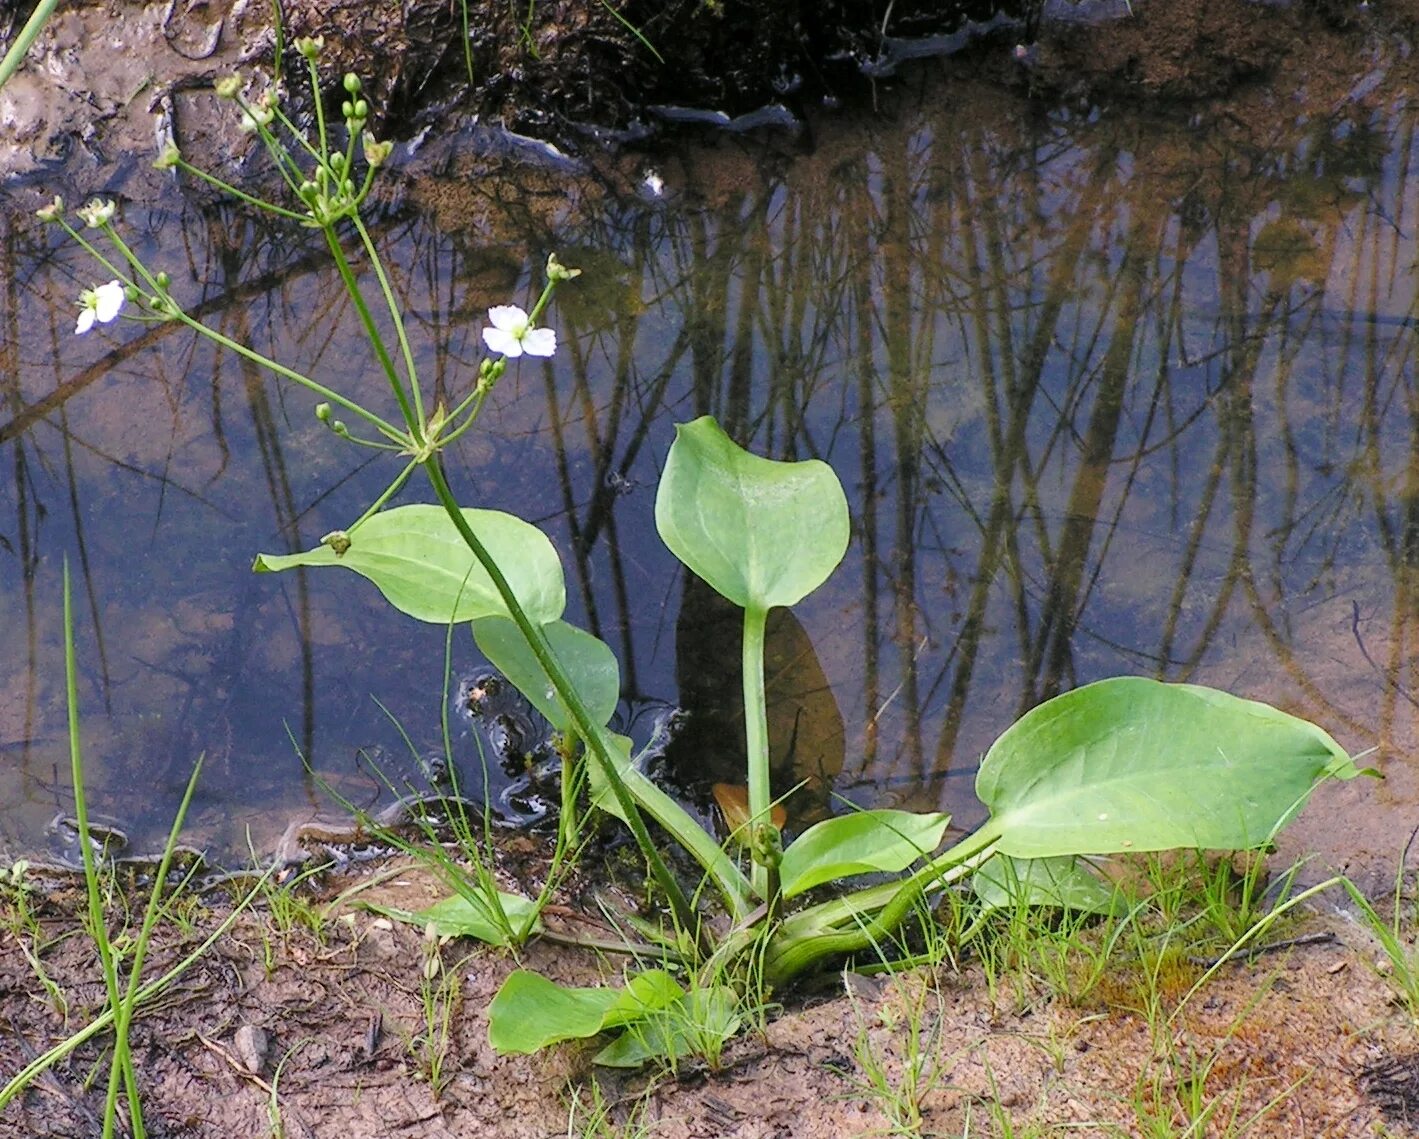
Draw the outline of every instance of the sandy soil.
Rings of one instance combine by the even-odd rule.
[[[917,1135],[1002,1134],[1002,1120],[1089,1135],[1139,1135],[1156,1112],[1156,1134],[1367,1135],[1405,1133],[1402,1112],[1415,1109],[1414,1030],[1374,966],[1378,951],[1357,926],[1337,916],[1308,923],[1338,937],[1226,967],[1168,1021],[1201,968],[1186,965],[1161,981],[1162,1013],[1142,1015],[1145,987],[1123,967],[1077,1003],[1021,981],[1022,973],[991,977],[977,964],[879,979],[829,977],[816,995],[794,997],[729,1046],[717,1071],[693,1061],[672,1072],[625,1074],[593,1070],[590,1048],[568,1046],[532,1057],[498,1057],[487,1042],[486,1007],[514,962],[507,954],[457,940],[441,946],[435,983],[425,982],[429,950],[419,931],[350,905],[313,930],[259,905],[142,1015],[134,1035],[149,1127],[154,1136],[534,1136],[583,1134],[595,1080],[618,1130],[630,1134],[638,1121],[654,1136],[838,1136],[894,1133],[888,1097],[870,1092],[875,1067],[889,1088],[908,1089],[910,1055],[917,1052]],[[78,896],[33,897],[36,924],[22,920],[12,893],[0,906],[0,1068],[7,1074],[84,1024],[103,1005],[91,945],[79,932]],[[106,1055],[101,1041],[79,1048],[0,1115],[0,1136],[97,1136]],[[615,967],[545,943],[531,945],[520,962],[560,981],[586,984],[615,978]],[[222,916],[223,904],[197,906],[165,931],[149,967],[155,976],[191,949]],[[395,863],[393,877],[361,898],[416,909],[436,896],[419,868]],[[447,1037],[430,1042],[424,997],[450,979],[436,1006],[449,1012]],[[1190,1105],[1212,1105],[1213,1122],[1189,1133]],[[308,897],[313,904],[352,884],[335,878]],[[245,1046],[254,1028],[266,1035],[264,1050]],[[430,1080],[429,1056],[441,1061],[436,1087]]]

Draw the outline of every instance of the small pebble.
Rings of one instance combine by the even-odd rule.
[[[270,1038],[264,1029],[250,1024],[243,1024],[236,1031],[233,1043],[233,1049],[244,1068],[252,1074],[259,1075],[265,1067],[270,1048]]]

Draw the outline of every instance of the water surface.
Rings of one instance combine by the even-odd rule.
[[[832,809],[828,791],[864,805],[948,806],[964,825],[979,820],[969,781],[981,753],[1016,716],[1052,694],[1120,671],[1219,685],[1314,718],[1354,751],[1373,747],[1388,780],[1324,794],[1294,840],[1332,857],[1397,853],[1414,811],[1415,589],[1419,555],[1419,397],[1415,374],[1415,117],[1401,64],[1366,59],[1349,86],[1239,98],[1172,116],[1039,108],[988,89],[921,76],[863,109],[762,138],[704,136],[586,170],[460,157],[456,146],[417,155],[375,223],[429,383],[456,401],[475,377],[485,308],[532,295],[528,269],[552,251],[585,273],[555,304],[559,356],[510,368],[483,422],[448,454],[452,483],[465,503],[515,511],[543,526],[563,556],[572,619],[609,641],[623,661],[622,723],[645,740],[674,707],[686,709],[664,767],[696,804],[736,767],[736,620],[679,570],[653,530],[653,491],[676,423],[709,413],[760,454],[831,462],[849,493],[854,533],[847,561],[825,588],[770,626],[774,740],[785,778],[814,779],[803,813]],[[148,831],[162,828],[196,754],[208,755],[194,825],[226,850],[260,847],[321,797],[312,769],[361,804],[380,795],[374,764],[398,782],[419,777],[396,720],[420,753],[438,747],[445,631],[411,625],[352,574],[252,575],[252,555],[305,548],[355,518],[395,472],[320,428],[309,397],[171,326],[114,325],[80,340],[72,335],[73,297],[99,279],[81,253],[17,215],[3,220],[6,401],[0,443],[11,476],[1,512],[0,831],[17,850],[44,844],[44,825],[66,805],[59,568],[66,556],[78,577],[86,754],[102,809]],[[317,248],[236,208],[179,191],[124,205],[123,224],[215,326],[383,408],[388,401],[335,275]],[[483,778],[466,724],[454,721],[466,780]],[[452,639],[456,675],[481,665],[466,631]]]

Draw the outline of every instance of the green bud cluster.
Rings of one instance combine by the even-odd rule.
[[[560,282],[572,280],[581,274],[581,270],[576,268],[569,268],[562,265],[554,253],[549,255],[546,266],[546,276],[549,281]]]

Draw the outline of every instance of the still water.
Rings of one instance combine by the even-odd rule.
[[[1324,793],[1296,830],[1295,847],[1393,857],[1419,814],[1413,762],[1419,569],[1419,385],[1415,365],[1417,120],[1404,81],[1375,64],[1355,86],[1158,117],[1031,106],[998,92],[920,76],[866,108],[763,137],[706,136],[586,168],[435,143],[407,160],[374,224],[429,384],[455,403],[474,381],[488,305],[530,301],[548,251],[585,272],[554,304],[560,354],[511,367],[475,432],[447,456],[462,501],[522,513],[549,533],[567,568],[570,619],[608,640],[622,658],[622,723],[643,740],[673,722],[664,769],[698,806],[736,766],[737,623],[681,571],[654,534],[654,488],[677,422],[712,412],[740,442],[775,458],[824,458],[845,483],[854,519],[849,557],[824,589],[769,625],[775,749],[788,773],[842,796],[865,805],[947,806],[965,826],[979,820],[970,781],[980,754],[1014,717],[1051,694],[1120,671],[1218,685],[1312,717],[1389,777]],[[415,753],[438,748],[445,634],[388,611],[371,585],[347,573],[254,575],[253,555],[306,548],[357,517],[395,471],[321,429],[308,397],[175,327],[118,323],[76,339],[73,298],[101,279],[80,252],[16,213],[3,224],[0,582],[0,846],[43,849],[46,824],[68,805],[60,615],[60,568],[67,557],[77,580],[84,743],[98,808],[150,836],[164,827],[195,756],[207,754],[192,826],[224,851],[266,850],[288,820],[322,805],[321,779],[365,806],[381,793],[375,766],[397,784],[420,777]],[[383,409],[388,399],[332,268],[301,235],[177,187],[123,204],[125,228],[191,307],[219,329]],[[484,779],[470,727],[453,720],[465,783]],[[469,635],[452,638],[454,680],[481,667]],[[512,814],[507,775],[492,765],[488,792]]]

